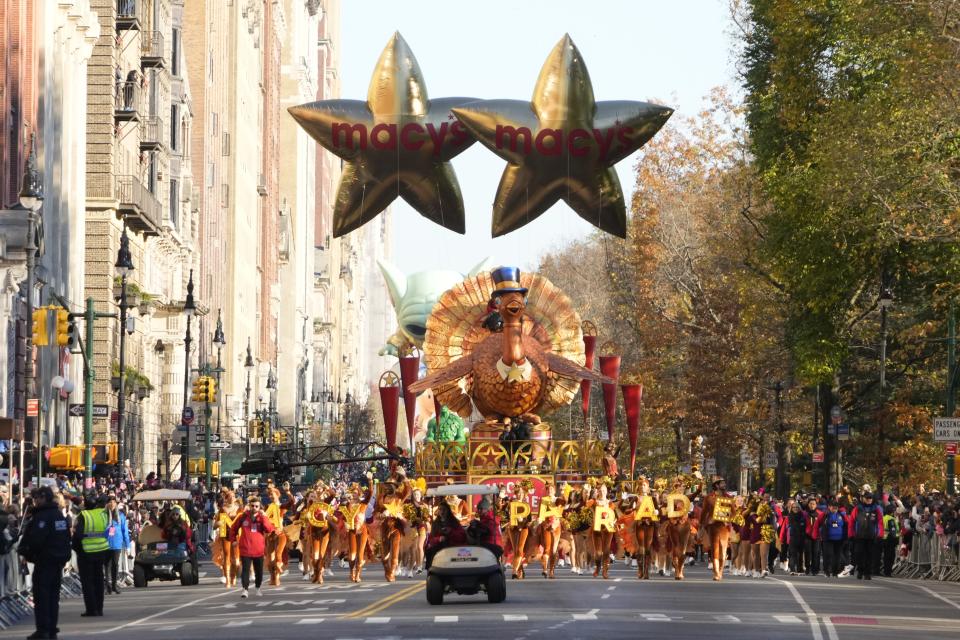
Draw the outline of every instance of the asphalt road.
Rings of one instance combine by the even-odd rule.
[[[219,638],[263,640],[304,637],[345,638],[535,640],[539,638],[714,638],[798,640],[937,638],[960,637],[960,585],[874,578],[870,583],[842,578],[772,576],[762,580],[730,576],[715,584],[702,566],[690,568],[684,582],[658,576],[640,583],[633,571],[617,563],[608,580],[574,576],[562,569],[555,580],[540,579],[537,566],[531,568],[525,581],[508,580],[506,602],[491,606],[484,596],[448,596],[442,606],[427,605],[423,579],[402,578],[393,584],[385,583],[377,566],[368,565],[363,584],[350,583],[343,569],[321,586],[302,582],[294,570],[279,587],[264,587],[264,596],[241,600],[237,591],[225,589],[211,573],[194,588],[171,583],[151,583],[147,590],[126,589],[122,594],[107,596],[104,618],[80,618],[82,606],[78,598],[65,601],[61,609],[60,638],[210,639]],[[0,633],[0,639],[24,637],[33,631],[32,618]]]

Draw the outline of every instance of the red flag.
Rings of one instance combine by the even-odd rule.
[[[602,354],[599,358],[599,364],[601,372],[604,376],[614,379],[614,383],[602,383],[605,409],[605,414],[609,440],[613,440],[614,429],[616,417],[616,388],[620,370],[621,356],[617,355],[611,356],[604,356]]]
[[[383,413],[387,447],[390,452],[395,451],[398,420],[398,405],[400,388],[397,386],[380,386],[379,389],[381,404]]]
[[[624,400],[630,448],[630,458],[631,480],[634,476],[639,427],[640,408],[643,388],[641,384],[623,384],[621,389]]]
[[[596,342],[596,336],[583,334],[583,339],[585,350],[585,368],[592,370],[594,365],[594,358]],[[589,405],[592,381],[588,380],[581,380],[580,384],[581,388],[581,399],[582,411],[584,418],[584,423],[588,423],[589,409]]]
[[[399,358],[399,364],[405,411],[411,451],[413,450],[415,427],[414,419],[415,415],[415,394],[408,391],[408,387],[418,380],[419,364],[419,357],[415,355],[408,355]]]

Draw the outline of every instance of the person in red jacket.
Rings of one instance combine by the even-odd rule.
[[[250,570],[251,564],[254,570],[256,594],[262,596],[261,588],[263,573],[263,564],[266,545],[265,535],[274,532],[274,526],[262,512],[262,505],[258,496],[251,496],[248,500],[244,513],[237,518],[231,526],[231,531],[235,537],[239,532],[238,550],[241,561],[241,581],[242,587],[241,598],[248,598]]]

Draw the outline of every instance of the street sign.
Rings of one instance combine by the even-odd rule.
[[[813,454],[812,461],[815,463],[824,463],[824,453],[821,451],[814,451]]]
[[[740,457],[740,466],[743,468],[754,468],[758,467],[757,460],[750,451],[742,450]]]
[[[195,435],[195,442],[201,443],[206,441],[206,431],[198,431]],[[211,443],[215,443],[220,442],[220,434],[216,433],[211,433],[210,436]]]
[[[934,441],[941,442],[954,442],[960,440],[960,418],[952,418],[938,417],[934,419]]]
[[[185,406],[182,411],[182,423],[187,425],[191,425],[194,421],[195,415],[193,408],[189,406]]]
[[[849,440],[850,436],[850,426],[846,423],[836,425],[836,429],[837,439],[841,441]]]
[[[39,413],[39,399],[33,398],[35,399],[27,399],[27,403],[26,412],[27,417],[38,417]]]
[[[211,449],[215,449],[224,450],[231,448],[231,443],[227,442],[211,442]]]
[[[110,414],[110,408],[106,405],[94,404],[92,407],[92,415],[94,419],[103,419],[108,418]],[[85,404],[80,403],[78,404],[70,404],[68,411],[69,416],[76,417],[83,417],[85,414]]]
[[[956,456],[958,448],[958,442],[949,442],[945,444],[946,455],[951,456]]]
[[[778,459],[776,451],[769,451],[764,453],[764,468],[773,468],[777,467],[778,463]]]
[[[705,458],[703,471],[705,475],[711,475],[716,474],[716,458]]]

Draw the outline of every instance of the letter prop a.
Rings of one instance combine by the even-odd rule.
[[[451,109],[459,121],[490,150],[508,162],[500,181],[493,207],[492,233],[494,237],[512,232],[538,217],[559,200],[563,200],[581,217],[602,230],[622,238],[626,237],[626,210],[623,193],[613,165],[634,153],[657,133],[674,111],[670,108],[639,101],[595,101],[591,81],[582,57],[569,35],[565,35],[552,50],[541,70],[530,102],[514,100],[487,100]]]
[[[450,108],[472,102],[474,98],[447,98],[429,100],[420,67],[410,48],[399,33],[395,33],[382,52],[369,85],[367,100],[325,100],[292,107],[288,110],[301,127],[322,146],[345,161],[333,209],[333,236],[339,237],[357,229],[381,213],[398,195],[425,217],[453,231],[465,233],[465,217],[461,191],[450,160],[475,142],[460,122],[451,119]]]
[[[528,503],[520,501],[510,501],[510,526],[517,526],[519,522],[527,518],[531,512],[531,508]]]
[[[652,497],[648,495],[649,496],[641,496],[640,503],[635,513],[634,521],[640,521],[646,519],[652,521],[659,521],[659,516]]]

